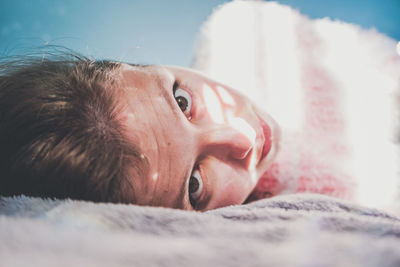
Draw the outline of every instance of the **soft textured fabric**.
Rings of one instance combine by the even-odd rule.
[[[399,149],[396,129],[398,118],[398,94],[400,75],[400,57],[396,52],[396,42],[374,30],[362,29],[358,26],[328,19],[312,20],[289,7],[272,2],[256,1],[234,1],[217,8],[202,28],[193,63],[193,67],[240,91],[273,116],[282,128],[282,145],[276,161],[257,186],[258,199],[270,191],[271,195],[298,192],[315,192],[338,197],[377,207],[399,207]]]
[[[377,266],[396,267],[400,266],[400,219],[377,210],[365,208],[325,196],[315,195],[288,195],[257,201],[247,205],[228,207],[202,213],[160,208],[112,204],[95,204],[90,202],[49,200],[25,197],[5,198],[0,199],[0,266],[87,266],[236,266],[240,267],[263,266],[343,266]]]

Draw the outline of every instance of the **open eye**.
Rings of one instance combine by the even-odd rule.
[[[200,174],[199,170],[195,170],[191,175],[189,182],[189,189],[188,187],[189,193],[189,199],[191,204],[193,208],[195,208],[197,204],[197,202],[200,198],[203,190],[203,183],[202,178]]]
[[[176,101],[181,110],[189,120],[191,119],[191,115],[192,101],[190,94],[185,90],[181,88],[180,88],[178,83],[175,83],[174,86],[173,94]]]

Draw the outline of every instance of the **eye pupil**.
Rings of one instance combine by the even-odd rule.
[[[189,184],[189,193],[193,193],[197,191],[198,190],[200,186],[199,181],[195,178],[191,177]]]
[[[176,100],[180,108],[183,112],[186,111],[186,110],[188,106],[188,100],[184,97],[180,96],[176,98]]]

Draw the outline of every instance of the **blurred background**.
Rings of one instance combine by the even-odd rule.
[[[34,1],[18,0],[0,0],[0,56],[6,56],[20,53],[27,49],[48,44],[65,46],[87,56],[97,58],[112,59],[134,63],[169,64],[185,66],[190,65],[197,34],[202,24],[216,7],[228,1],[218,0],[67,0],[38,0]],[[398,41],[400,40],[400,0],[282,0],[278,3],[289,5],[312,18],[320,18],[327,17],[361,25],[364,29],[374,28]]]

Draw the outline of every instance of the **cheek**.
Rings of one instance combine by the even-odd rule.
[[[206,173],[207,179],[207,183],[212,191],[212,197],[209,204],[209,208],[213,209],[215,208],[243,203],[247,197],[251,192],[253,188],[249,172],[246,171],[239,167],[235,168],[236,166],[225,163],[213,158],[209,160],[204,165],[204,170]]]

